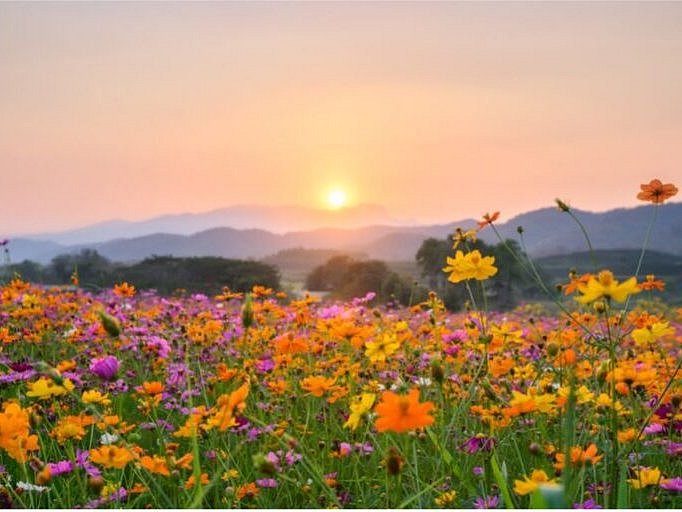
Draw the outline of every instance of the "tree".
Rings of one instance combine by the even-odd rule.
[[[77,271],[82,285],[95,285],[101,287],[107,286],[109,284],[111,273],[114,267],[112,263],[106,258],[100,255],[96,250],[88,249],[83,249],[80,253],[74,254],[61,254],[52,259],[51,263],[47,266],[45,279],[49,282],[57,284],[65,284],[69,283],[72,274]]]
[[[411,279],[400,277],[397,273],[389,271],[385,262],[378,260],[370,260],[358,261],[348,256],[337,256],[329,259],[326,263],[315,268],[308,276],[305,283],[306,288],[312,291],[321,291],[330,292],[331,296],[340,299],[347,299],[363,296],[370,292],[376,293],[378,302],[394,300],[407,305],[412,297],[414,301]],[[421,289],[414,292],[426,296],[426,291]]]
[[[525,257],[517,243],[511,240],[491,246],[479,240],[461,248],[464,252],[477,249],[484,255],[495,257],[495,265],[498,270],[497,274],[484,282],[489,306],[496,309],[511,309],[528,293],[529,283],[526,274],[516,258],[510,253],[510,249],[520,257]],[[446,258],[453,255],[452,243],[450,238],[443,240],[429,238],[423,242],[416,254],[416,259],[421,271],[421,275],[426,281],[429,287],[439,295],[448,309],[455,310],[461,309],[469,298],[467,290],[464,286],[458,286],[448,282],[446,273],[442,270],[446,265]]]

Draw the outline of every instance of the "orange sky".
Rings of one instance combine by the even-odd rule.
[[[638,185],[656,177],[680,184],[682,176],[682,3],[230,3],[0,3],[0,188],[3,197],[0,235],[75,227],[111,218],[140,219],[165,213],[208,210],[240,203],[321,205],[331,185],[344,186],[353,202],[383,204],[393,216],[427,222],[476,217],[489,210],[502,210],[504,217],[550,204],[557,195],[579,208],[598,210],[635,205]]]

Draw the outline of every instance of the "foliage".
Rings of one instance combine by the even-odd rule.
[[[423,300],[426,291],[418,287],[409,279],[390,271],[386,263],[378,260],[368,260],[358,261],[347,255],[340,255],[329,259],[326,263],[315,268],[306,279],[305,286],[308,290],[328,292],[335,298],[346,299],[363,296],[370,292],[376,293],[379,302],[395,301],[405,305]]]

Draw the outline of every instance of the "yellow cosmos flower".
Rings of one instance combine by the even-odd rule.
[[[359,425],[362,416],[370,411],[376,399],[376,395],[371,393],[363,393],[362,395],[355,397],[353,402],[350,406],[351,412],[350,417],[344,425],[345,428],[349,428],[354,431]]]
[[[647,347],[654,344],[660,339],[666,336],[674,334],[675,330],[671,327],[670,327],[668,322],[655,322],[654,324],[640,329],[635,329],[632,333],[632,337],[637,345],[641,347]]]
[[[593,277],[585,284],[579,284],[578,289],[583,296],[576,298],[579,303],[587,304],[599,299],[613,300],[619,302],[624,302],[628,296],[638,293],[641,291],[634,276],[621,283],[614,279],[613,273],[605,269],[599,273],[596,279]]]
[[[81,399],[84,403],[88,404],[92,404],[109,405],[111,401],[106,394],[102,394],[100,391],[96,390],[83,391]]]
[[[29,391],[25,394],[29,397],[42,399],[46,399],[55,396],[63,395],[73,390],[75,385],[68,379],[63,380],[63,385],[58,385],[51,379],[42,377],[38,381],[28,384]]]
[[[455,283],[469,279],[484,280],[489,278],[497,273],[497,269],[494,265],[495,258],[492,256],[483,257],[478,249],[466,254],[461,251],[457,251],[454,258],[447,257],[447,266],[442,270],[445,272],[450,272],[449,281]]]
[[[373,341],[369,341],[365,343],[366,350],[365,351],[365,355],[373,362],[386,361],[387,356],[391,355],[399,349],[400,343],[395,334],[391,333],[384,333],[380,338]]]
[[[639,489],[653,485],[658,485],[662,475],[658,468],[648,468],[644,467],[634,471],[636,478],[627,480],[634,489]]]
[[[514,485],[514,492],[518,495],[523,496],[532,493],[542,485],[557,485],[558,483],[556,479],[549,479],[548,475],[542,470],[533,470],[530,476],[531,477],[525,476],[523,480],[515,480]]]

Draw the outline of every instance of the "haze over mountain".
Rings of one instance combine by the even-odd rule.
[[[356,228],[369,225],[395,225],[408,223],[404,219],[400,220],[391,217],[384,207],[376,205],[362,204],[336,210],[308,208],[297,206],[273,206],[239,205],[199,213],[170,214],[139,221],[114,220],[102,222],[76,229],[58,232],[21,236],[27,238],[50,241],[68,245],[96,243],[121,238],[139,237],[159,233],[188,235],[219,227],[229,227],[242,230],[261,229],[276,233],[311,230],[321,228]]]
[[[236,229],[232,227],[218,227],[189,234],[159,233],[78,244],[65,244],[56,242],[77,236],[69,234],[44,235],[45,240],[19,238],[10,240],[11,260],[16,262],[28,259],[45,263],[57,254],[91,248],[113,261],[136,261],[153,255],[194,256],[219,256],[233,258],[262,258],[288,248],[333,249],[363,253],[369,257],[387,260],[412,260],[422,241],[429,237],[442,238],[452,234],[457,226],[466,229],[475,226],[475,220],[468,219],[445,224],[418,226],[378,225],[350,229],[328,228],[277,233],[261,229]],[[579,228],[569,215],[554,208],[545,208],[523,214],[495,225],[502,237],[519,240],[518,227],[523,226],[523,240],[531,256],[545,256],[586,250],[586,243]],[[641,247],[653,212],[651,205],[628,209],[617,209],[602,213],[595,213],[572,210],[586,227],[594,247],[601,249],[636,249]],[[669,203],[658,207],[657,217],[649,244],[650,249],[675,254],[682,254],[682,203]],[[496,235],[490,227],[480,232],[480,238],[487,242],[496,242]],[[148,227],[152,221],[144,221],[141,227],[135,223],[128,223],[128,231],[131,235]],[[79,231],[79,236],[85,236],[86,230],[92,230],[95,239],[96,228],[90,227]],[[190,229],[190,221],[173,230]],[[163,222],[170,222],[169,218],[183,216],[165,216]]]

